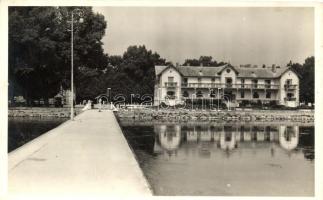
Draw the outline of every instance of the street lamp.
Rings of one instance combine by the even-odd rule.
[[[132,99],[134,95],[134,94],[129,95],[131,96],[130,103],[132,107]]]
[[[218,112],[219,110],[219,99],[220,101],[219,90],[222,88],[216,88],[218,89],[218,93],[217,98],[218,96],[218,103],[217,101],[218,105]]]
[[[111,94],[111,88],[107,88],[107,91],[108,101],[111,102],[112,98],[110,98]]]
[[[158,111],[159,111],[161,100],[161,92],[162,88],[158,88]]]
[[[82,10],[78,9],[75,9],[71,11],[71,46],[71,96],[70,100],[71,108],[71,120],[74,120],[74,104],[73,106],[74,100],[74,66],[73,68],[74,62],[74,52],[73,48],[74,36],[74,14],[76,14],[80,17],[79,19],[79,23],[83,23],[83,18],[81,17],[82,13]]]

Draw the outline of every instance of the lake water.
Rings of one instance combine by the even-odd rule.
[[[130,145],[134,151],[145,175],[152,188],[155,195],[195,195],[202,196],[207,195],[228,196],[314,196],[314,125],[299,125],[293,124],[289,125],[267,124],[249,124],[245,125],[208,123],[178,124],[170,123],[154,123],[121,122],[123,131]]]
[[[30,141],[35,138],[39,136],[56,127],[67,120],[69,120],[66,118],[9,118],[8,123],[8,152],[10,152]]]

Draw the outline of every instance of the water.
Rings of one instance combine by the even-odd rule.
[[[64,118],[9,118],[8,123],[8,152],[10,152],[30,141],[35,138],[39,136],[56,127],[68,119]]]
[[[265,124],[259,125],[207,124],[203,123],[187,124],[165,124],[121,123],[125,135],[137,158],[144,173],[153,189],[154,195],[215,195],[225,196],[229,195],[240,196],[314,196],[314,126]]]

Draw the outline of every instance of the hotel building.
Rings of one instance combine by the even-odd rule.
[[[236,67],[229,64],[217,67],[205,66],[155,66],[155,73],[156,77],[154,93],[154,105],[159,105],[163,102],[167,105],[174,105],[181,104],[187,100],[205,99],[214,100],[220,100],[227,104],[228,102],[231,107],[237,107],[244,102],[258,102],[264,104],[272,103],[289,107],[297,107],[299,104],[299,76],[289,67],[277,67],[273,66],[269,68],[244,66]]]

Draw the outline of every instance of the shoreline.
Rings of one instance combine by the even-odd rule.
[[[233,111],[223,110],[218,111],[212,110],[198,110],[176,109],[162,109],[158,110],[150,109],[121,109],[114,113],[121,121],[154,122],[206,122],[230,122],[237,123],[241,122],[245,123],[250,122],[281,122],[314,123],[315,110],[258,110],[231,110]],[[8,109],[8,117],[13,118],[70,118],[70,108],[66,107],[65,108],[45,107],[14,107]],[[75,112],[76,116],[82,112],[82,107],[75,107]]]
[[[209,121],[214,122],[288,122],[309,123],[313,123],[314,125],[315,119],[314,120],[315,110],[246,110],[224,111],[215,111],[207,110],[209,111],[197,110],[164,110],[138,109],[136,110],[119,110],[116,114],[121,121],[126,120],[142,122],[152,121],[153,122],[181,122],[200,121],[205,122]]]
[[[47,118],[53,118],[51,117],[58,118],[69,118],[70,116],[70,107],[56,108],[58,107],[9,107],[8,110],[8,117],[13,118],[26,118],[30,117]],[[76,107],[74,108],[75,116],[80,114],[82,112],[82,108],[80,107]]]

